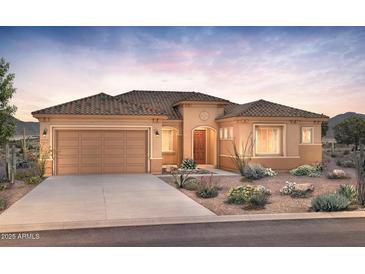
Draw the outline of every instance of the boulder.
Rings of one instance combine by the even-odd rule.
[[[347,178],[347,175],[344,170],[338,169],[333,170],[332,172],[328,173],[328,176],[326,176],[330,179],[343,179]]]
[[[310,192],[314,191],[314,185],[309,183],[304,183],[300,184],[296,184],[295,186],[295,190],[297,190],[305,192]]]
[[[344,170],[339,169],[335,169],[334,171],[333,169],[333,173],[332,171],[333,175],[335,175],[337,177],[342,178],[346,178],[346,174]]]

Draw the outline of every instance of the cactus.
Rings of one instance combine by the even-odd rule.
[[[25,134],[25,128],[23,128],[23,138],[21,139],[21,143],[23,155],[23,159],[26,160],[27,160],[27,144]]]
[[[9,145],[7,143],[6,148],[6,155],[5,159],[6,163],[6,175],[8,180],[12,182],[10,183],[14,183],[15,179],[16,169],[16,152],[15,145],[12,145],[11,149],[9,149]]]
[[[360,140],[360,153],[358,157],[356,153],[355,154],[354,160],[356,168],[357,183],[358,203],[363,206],[365,205],[365,164],[364,147],[364,143],[363,145],[364,140]]]

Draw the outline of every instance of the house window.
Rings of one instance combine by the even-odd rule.
[[[311,127],[302,127],[302,135],[301,133],[302,139],[302,143],[305,144],[309,144],[313,143],[313,128]]]
[[[229,140],[233,139],[233,127],[226,127],[224,128],[220,128],[220,139],[223,140]]]
[[[255,129],[255,142],[256,154],[259,155],[280,155],[282,152],[282,127],[272,126],[257,126]]]
[[[171,129],[162,129],[162,151],[165,152],[172,152],[173,150],[173,130]]]

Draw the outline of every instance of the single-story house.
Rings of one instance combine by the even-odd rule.
[[[179,165],[184,158],[191,158],[201,165],[210,165],[221,169],[234,170],[233,153],[233,141],[237,146],[238,150],[242,152],[248,143],[251,161],[278,170],[287,170],[303,164],[322,162],[321,123],[327,120],[327,116],[294,108],[263,100],[242,104],[237,104],[224,99],[197,92],[158,91],[134,90],[129,92],[114,96],[103,93],[35,111],[31,114],[40,121],[40,141],[43,148],[47,147],[52,150],[52,156],[47,162],[47,175],[83,174],[96,173],[161,173],[163,165]]]

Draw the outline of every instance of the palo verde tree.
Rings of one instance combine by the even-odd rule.
[[[11,118],[14,114],[16,110],[15,106],[10,104],[10,101],[14,94],[16,90],[13,86],[13,82],[16,75],[9,73],[10,63],[6,62],[4,58],[0,58],[0,146],[4,146],[8,141],[11,136],[13,136],[15,129],[15,122]]]
[[[335,138],[338,143],[348,144],[352,144],[355,145],[355,150],[357,150],[361,139],[365,138],[365,119],[358,117],[354,116],[346,119],[340,123],[335,126],[334,127]]]

